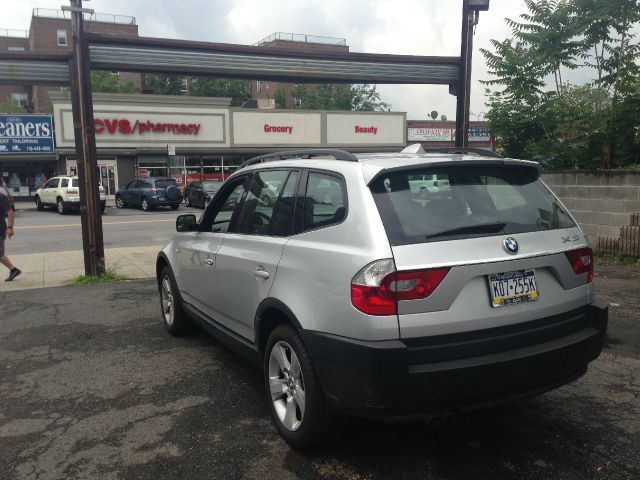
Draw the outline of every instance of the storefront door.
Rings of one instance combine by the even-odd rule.
[[[107,198],[113,198],[118,189],[117,172],[117,165],[116,160],[110,160],[98,159],[98,169],[99,179],[106,192]],[[77,164],[76,160],[67,160],[67,171],[69,175],[77,175]]]

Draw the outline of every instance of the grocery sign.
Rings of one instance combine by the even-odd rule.
[[[50,115],[0,115],[0,155],[5,154],[36,153],[54,153],[54,146],[52,119]]]

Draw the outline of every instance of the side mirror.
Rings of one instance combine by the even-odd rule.
[[[178,232],[199,231],[199,226],[197,222],[196,216],[193,214],[185,214],[179,215],[176,219],[176,229]]]

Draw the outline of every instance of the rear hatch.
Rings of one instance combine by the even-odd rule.
[[[398,317],[401,338],[408,338],[459,333],[505,326],[558,315],[584,307],[592,296],[592,258],[586,239],[562,204],[538,178],[537,169],[527,165],[482,162],[475,163],[414,166],[384,171],[371,181],[370,186],[392,247],[397,272],[414,272],[398,277],[398,288],[411,288],[419,277],[430,293],[398,297]],[[416,191],[412,186],[415,178],[438,178],[438,187]]]

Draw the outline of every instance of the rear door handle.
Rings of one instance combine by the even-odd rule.
[[[258,278],[264,279],[268,279],[270,275],[269,274],[267,271],[256,268],[253,272],[254,276]]]

